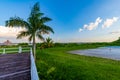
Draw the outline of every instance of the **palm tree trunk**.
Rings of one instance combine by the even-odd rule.
[[[36,61],[36,47],[35,38],[35,34],[33,37],[33,52],[34,58]]]

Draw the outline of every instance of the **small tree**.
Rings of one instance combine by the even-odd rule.
[[[53,47],[54,45],[54,44],[52,39],[48,37],[48,39],[47,37],[43,43],[42,43],[41,47],[42,49],[45,48]]]
[[[50,46],[51,47],[53,47],[53,40],[52,39],[48,37],[49,38],[46,38],[45,43],[49,49]]]

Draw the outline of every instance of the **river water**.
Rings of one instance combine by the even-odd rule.
[[[107,47],[102,47],[94,49],[81,50],[69,51],[69,53],[81,55],[92,56],[99,57],[112,59],[116,60],[120,60],[120,46],[109,46]]]

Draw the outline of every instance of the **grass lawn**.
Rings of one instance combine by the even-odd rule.
[[[67,53],[67,51],[79,49],[94,48],[96,47],[88,46],[73,46],[69,47],[69,46],[67,47],[60,47],[52,48],[41,50],[38,49],[37,52],[37,67],[39,76],[41,79],[42,80],[120,80],[120,61],[118,61],[107,59],[92,57],[78,55],[72,54]]]

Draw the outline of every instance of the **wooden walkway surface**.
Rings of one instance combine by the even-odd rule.
[[[28,53],[24,53],[18,54],[19,53],[15,54],[8,54],[0,55],[0,80],[31,80],[30,77],[30,54]]]

